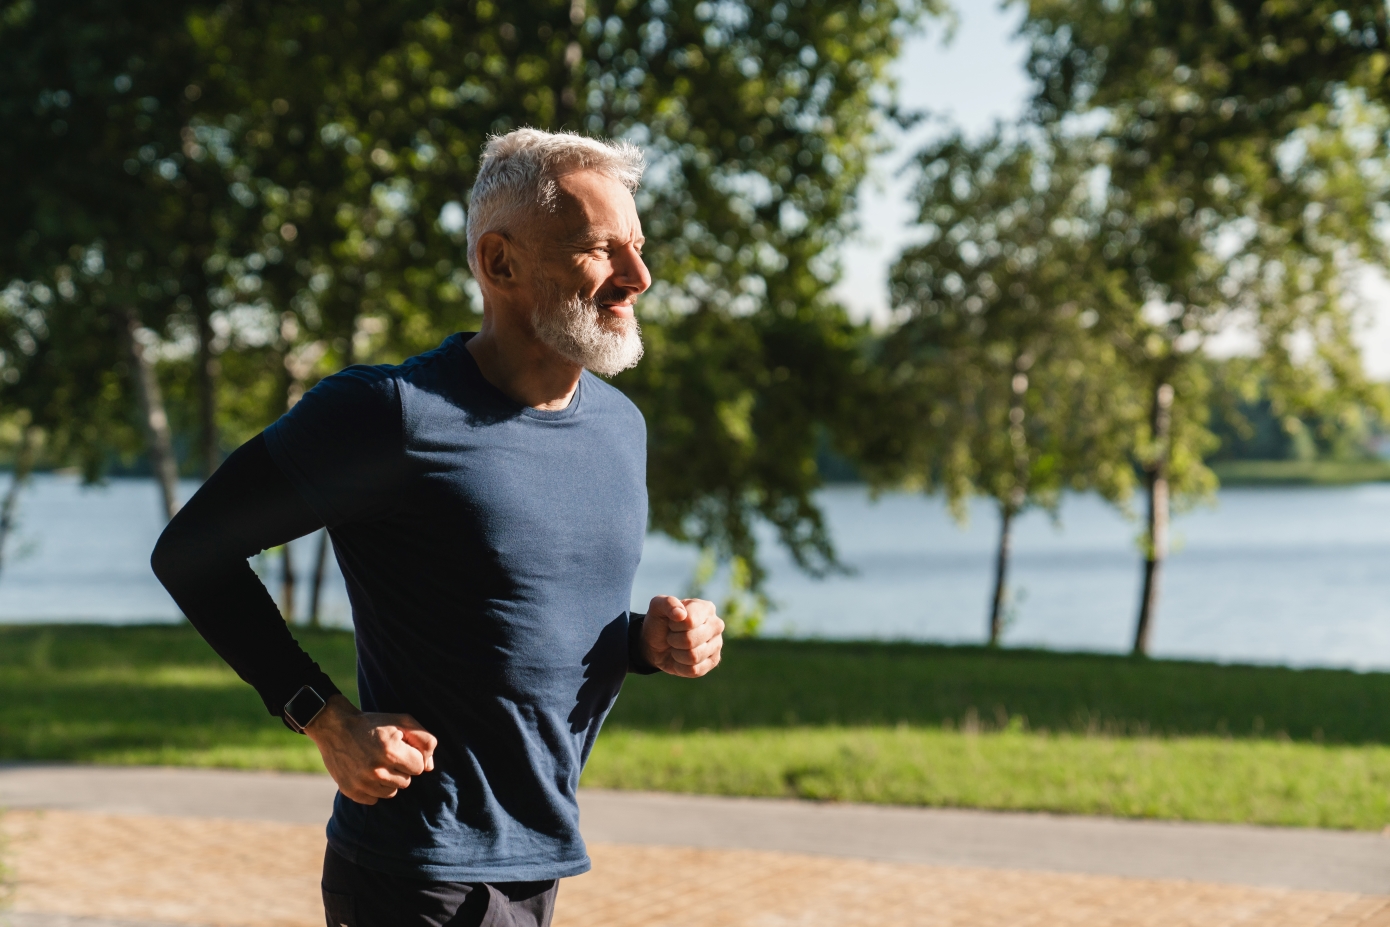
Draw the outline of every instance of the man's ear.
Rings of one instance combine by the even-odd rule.
[[[499,289],[509,289],[517,284],[519,270],[515,245],[504,235],[497,232],[488,232],[481,236],[477,245],[477,253],[479,272],[481,278],[480,283]]]

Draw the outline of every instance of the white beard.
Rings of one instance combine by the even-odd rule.
[[[610,377],[637,364],[644,352],[639,325],[635,318],[621,317],[605,318],[602,310],[594,299],[576,295],[566,298],[554,281],[546,281],[541,302],[533,311],[531,321],[539,340],[564,358],[601,376]]]

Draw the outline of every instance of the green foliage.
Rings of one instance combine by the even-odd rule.
[[[277,311],[293,306],[299,344],[322,344],[307,381],[344,359],[393,360],[433,344],[443,334],[476,318],[463,251],[462,202],[487,135],[524,125],[630,138],[645,146],[652,166],[639,199],[656,287],[644,301],[645,361],[616,381],[647,414],[652,527],[716,552],[723,563],[745,563],[753,589],[763,582],[751,524],[765,518],[806,569],[823,570],[834,558],[811,493],[820,483],[814,463],[818,434],[848,427],[860,334],[826,295],[836,276],[832,249],[843,237],[880,115],[875,99],[904,27],[921,14],[917,5],[892,2],[816,6],[800,3],[601,5],[543,2],[502,10],[490,4],[444,9],[416,3],[362,4],[355,30],[323,29],[324,16],[270,4],[209,18],[201,35],[211,57],[230,63],[210,79],[248,88],[235,125],[223,120],[245,169],[265,264],[258,272]]]
[[[887,70],[907,29],[938,6],[913,0],[612,3],[559,0],[438,6],[414,0],[132,6],[87,0],[61,7],[10,3],[0,34],[0,134],[26,142],[0,154],[0,172],[20,207],[0,218],[0,281],[17,280],[5,316],[24,330],[3,345],[5,374],[49,398],[57,389],[32,375],[24,345],[67,339],[112,346],[110,305],[135,305],[159,341],[171,422],[183,433],[217,427],[227,448],[260,430],[320,377],[351,361],[394,362],[476,322],[478,308],[463,251],[464,201],[487,136],[524,125],[634,139],[652,163],[639,199],[656,286],[643,305],[648,359],[617,381],[649,417],[652,526],[746,565],[751,589],[763,582],[751,525],[766,519],[805,569],[827,570],[834,556],[811,494],[820,482],[814,459],[826,435],[839,439],[856,425],[863,333],[829,297],[836,260],[890,95]],[[71,388],[53,421],[73,419],[96,393],[83,382]],[[97,308],[93,324],[79,328],[58,315],[69,307]],[[115,357],[82,359],[94,377],[121,366]],[[81,431],[99,460],[114,438]],[[116,377],[114,404],[128,403]],[[11,404],[39,402],[11,391]]]
[[[1210,382],[1198,374],[1177,385],[1212,333],[1240,323],[1259,340],[1261,368],[1279,415],[1317,411],[1337,417],[1352,405],[1380,402],[1368,392],[1352,340],[1348,271],[1360,261],[1384,263],[1385,243],[1376,237],[1376,218],[1387,189],[1385,91],[1388,13],[1382,3],[1196,4],[1182,0],[1124,5],[1089,0],[1079,5],[1032,0],[1023,30],[1033,43],[1029,69],[1038,81],[1037,116],[1050,125],[1083,115],[1098,127],[1108,176],[1101,252],[1112,275],[1109,321],[1130,362],[1156,388],[1166,382],[1175,387],[1175,422],[1172,447],[1174,489],[1201,493],[1210,477],[1196,460],[1212,441],[1194,410],[1208,403]],[[1181,470],[1180,457],[1195,463]]]
[[[886,409],[863,428],[865,472],[878,487],[898,483],[944,493],[956,517],[963,520],[969,496],[986,495],[997,502],[1001,526],[988,640],[997,645],[1009,620],[1008,566],[1013,518],[1029,507],[1042,506],[1056,515],[1063,491],[1093,491],[1122,506],[1134,486],[1134,435],[1144,418],[1144,392],[1115,344],[1094,332],[1111,283],[1100,270],[1095,238],[1103,220],[1093,195],[1098,165],[1090,144],[1056,133],[996,131],[978,142],[954,134],[928,147],[916,157],[918,224],[924,241],[905,250],[891,271],[892,301],[899,320],[878,351]]]
[[[1073,3],[1060,0],[1031,0],[1024,32],[1033,41],[1029,69],[1040,84],[1037,105],[1043,118],[1055,119],[1082,108],[1122,107],[1140,119],[1127,136],[1135,141],[1160,132],[1172,140],[1184,135],[1188,141],[1173,147],[1174,157],[1226,156],[1211,142],[1224,138],[1279,139],[1303,122],[1308,108],[1328,101],[1345,85],[1384,95],[1390,63],[1390,14],[1377,0],[1336,3],[1324,0],[1271,4],[1244,0],[1217,3],[1171,0],[1124,5],[1095,0]]]
[[[126,362],[115,315],[98,303],[66,299],[64,291],[76,293],[79,285],[85,286],[87,273],[58,267],[56,284],[12,282],[0,292],[0,351],[4,357],[4,370],[0,374],[0,409],[11,415],[20,414],[46,433],[43,457],[49,465],[77,465],[88,479],[95,479],[109,464],[112,457],[129,458],[141,451],[141,437],[134,422],[127,382]]]
[[[1342,8],[1316,0],[1278,4],[1179,0],[1118,4],[1105,0],[1028,0],[1022,32],[1032,43],[1028,68],[1039,84],[1032,118],[1058,133],[1093,137],[1102,159],[1098,266],[1088,271],[1106,281],[1099,331],[1114,344],[1149,396],[1148,428],[1139,433],[1133,455],[1147,485],[1148,521],[1144,542],[1145,572],[1135,642],[1136,653],[1147,647],[1167,543],[1170,495],[1190,502],[1214,488],[1214,477],[1202,460],[1218,443],[1205,425],[1212,387],[1203,360],[1212,335],[1241,325],[1258,341],[1261,370],[1276,414],[1341,418],[1377,399],[1364,377],[1353,338],[1351,274],[1362,263],[1384,263],[1387,243],[1378,236],[1390,174],[1386,169],[1390,120],[1384,105],[1390,11],[1374,0]]]
[[[1352,334],[1355,309],[1352,274],[1387,257],[1384,224],[1390,184],[1390,113],[1386,107],[1387,10],[1370,2],[1343,9],[1313,2],[1288,4],[1029,0],[1022,30],[1032,45],[1028,68],[1038,82],[1034,110],[1021,125],[974,142],[955,134],[931,145],[917,157],[919,222],[925,240],[902,253],[890,281],[897,323],[882,345],[882,388],[892,414],[860,434],[865,473],[877,484],[904,482],[943,492],[959,514],[971,494],[989,495],[1000,505],[1002,526],[991,641],[1002,626],[1011,517],[1032,504],[1054,509],[1063,489],[1090,489],[1121,503],[1141,473],[1149,499],[1143,554],[1147,562],[1136,650],[1144,650],[1166,549],[1170,502],[1188,506],[1208,496],[1217,484],[1205,461],[1221,444],[1209,426],[1213,404],[1226,442],[1253,428],[1242,412],[1254,385],[1288,437],[1346,456],[1349,439],[1385,412],[1386,392],[1366,382]],[[1206,352],[1214,334],[1243,327],[1259,346],[1253,360],[1212,366]]]
[[[1354,463],[1374,458],[1373,441],[1380,424],[1384,399],[1376,394],[1385,390],[1385,384],[1371,384],[1367,391],[1370,402],[1348,402],[1326,414],[1304,411],[1302,415],[1279,414],[1260,359],[1235,358],[1209,363],[1212,386],[1210,429],[1222,444],[1208,459],[1209,464],[1238,460]],[[1217,468],[1218,475],[1225,481],[1224,470]]]
[[[1085,146],[1060,138],[1010,138],[1000,131],[976,143],[954,135],[924,150],[916,159],[920,175],[915,194],[924,241],[905,250],[891,272],[893,306],[903,319],[885,340],[880,357],[893,399],[892,432],[884,440],[898,445],[888,465],[868,469],[878,483],[903,480],[944,492],[959,517],[970,494],[988,495],[1012,515],[1033,504],[1056,510],[1062,490],[1095,490],[1108,500],[1123,501],[1133,488],[1130,435],[1143,416],[1143,403],[1115,347],[1092,333],[1102,295],[1088,275],[1097,220],[1089,190],[1094,164]]]
[[[728,565],[727,596],[717,610],[726,624],[724,635],[726,639],[757,637],[771,604],[766,595],[752,588],[752,570],[747,561],[740,557],[734,557]],[[706,549],[699,556],[690,585],[684,596],[688,598],[703,598],[710,594],[708,587],[719,571],[720,561],[713,551]]]

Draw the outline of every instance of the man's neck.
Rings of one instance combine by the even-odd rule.
[[[533,333],[494,324],[490,315],[485,315],[480,331],[467,341],[466,345],[485,379],[515,401],[539,410],[558,411],[568,406],[577,387],[583,369],[559,356],[555,351],[535,338]]]

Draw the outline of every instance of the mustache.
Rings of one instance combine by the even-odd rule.
[[[635,303],[635,297],[631,297],[627,292],[617,288],[601,289],[591,297],[583,300],[588,304],[597,305],[612,303],[631,302]]]

